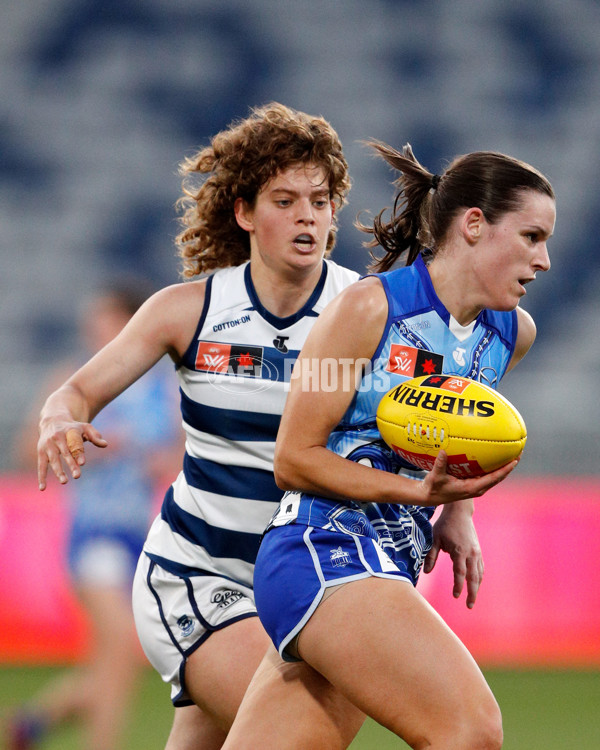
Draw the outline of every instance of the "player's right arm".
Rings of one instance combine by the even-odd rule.
[[[368,277],[347,288],[330,303],[316,322],[304,345],[295,367],[290,390],[277,437],[274,468],[277,484],[283,490],[300,490],[337,499],[432,506],[478,496],[503,479],[516,466],[515,462],[481,478],[457,479],[446,472],[446,455],[441,451],[432,470],[422,482],[350,461],[326,448],[330,433],[340,421],[350,404],[362,375],[361,365],[372,358],[383,333],[388,313],[387,299],[381,283],[374,277]],[[328,363],[328,367],[319,367],[321,362]],[[320,370],[326,377],[318,377]]]
[[[38,481],[40,490],[45,489],[49,467],[63,485],[68,481],[67,472],[74,478],[80,477],[80,466],[84,465],[83,441],[86,440],[100,447],[106,447],[106,442],[91,423],[99,411],[140,377],[167,353],[177,363],[190,344],[204,304],[205,280],[169,286],[151,296],[139,309],[119,334],[50,395],[41,410],[39,425],[38,458]]]

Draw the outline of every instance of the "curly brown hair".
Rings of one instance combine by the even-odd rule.
[[[184,160],[180,165],[179,173],[183,176],[183,194],[175,205],[181,213],[179,220],[184,229],[175,238],[183,265],[182,274],[186,279],[217,268],[239,265],[249,259],[250,252],[249,234],[237,224],[234,212],[235,199],[242,198],[251,206],[264,185],[277,174],[293,165],[309,163],[324,169],[328,179],[330,196],[338,211],[345,204],[350,185],[347,165],[337,133],[325,119],[300,112],[275,102],[253,109],[249,117],[232,123],[212,138],[211,144]],[[326,246],[327,254],[333,249],[337,228],[335,215]],[[198,186],[198,175],[203,176]]]

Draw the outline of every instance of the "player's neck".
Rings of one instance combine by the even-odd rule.
[[[294,269],[286,273],[276,272],[260,263],[251,263],[251,270],[252,281],[256,292],[262,304],[269,312],[278,317],[285,318],[298,312],[307,302],[315,288],[321,276],[322,270],[322,264],[310,269]]]
[[[471,287],[467,282],[469,269],[456,270],[452,258],[441,256],[436,258],[429,264],[428,269],[433,286],[438,297],[452,317],[462,326],[466,326],[476,319],[482,308],[476,303],[471,292]]]

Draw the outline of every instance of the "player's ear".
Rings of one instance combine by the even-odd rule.
[[[242,198],[236,198],[234,205],[234,211],[236,220],[239,226],[246,231],[250,232],[254,229],[253,220],[253,211],[249,204]]]
[[[475,244],[479,239],[485,220],[483,213],[479,207],[470,207],[463,215],[461,222],[461,229],[464,239],[470,244]]]

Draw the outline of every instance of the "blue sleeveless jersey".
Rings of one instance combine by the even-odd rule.
[[[182,471],[166,494],[160,515],[154,521],[144,548],[149,557],[171,573],[187,575],[219,575],[252,587],[254,566],[261,536],[282,495],[273,478],[273,459],[276,436],[289,386],[292,369],[307,335],[323,308],[344,288],[358,279],[358,274],[326,259],[318,284],[304,306],[295,314],[285,318],[276,317],[263,307],[253,287],[249,263],[219,270],[207,279],[204,308],[194,337],[177,372],[179,378],[183,424],[186,435],[186,450]]]
[[[428,374],[458,375],[480,381],[495,388],[505,372],[513,353],[517,332],[517,311],[503,312],[483,310],[472,324],[466,327],[460,326],[450,315],[436,294],[424,260],[420,256],[413,265],[377,275],[383,285],[388,301],[388,316],[382,337],[350,406],[340,423],[331,433],[327,445],[330,450],[351,460],[416,479],[423,479],[424,472],[403,461],[384,444],[377,428],[375,416],[379,402],[387,391],[410,378]],[[377,541],[392,556],[410,546],[414,562],[411,578],[416,581],[424,555],[431,545],[432,534],[429,520],[435,509],[403,505],[348,501],[340,502],[313,495],[289,492],[283,497],[280,507],[272,522],[273,526],[299,523],[329,530],[369,536]]]

